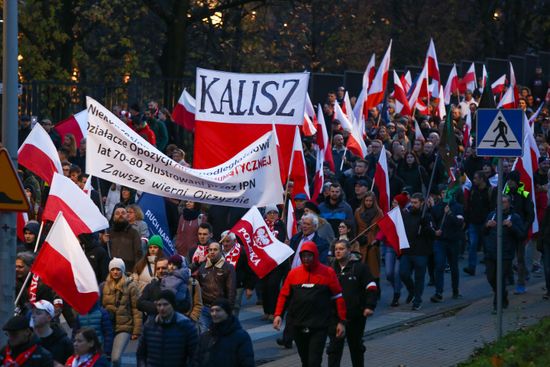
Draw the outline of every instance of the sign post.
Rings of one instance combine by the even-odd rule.
[[[497,218],[497,281],[496,300],[497,322],[497,339],[502,338],[502,317],[503,295],[504,285],[502,260],[503,212],[502,204],[503,188],[503,169],[502,158],[507,157],[518,157],[522,156],[524,138],[523,123],[523,111],[519,109],[508,110],[490,109],[478,109],[477,114],[476,149],[478,156],[498,157],[498,162],[497,171],[498,175],[497,194],[497,206],[496,210]]]

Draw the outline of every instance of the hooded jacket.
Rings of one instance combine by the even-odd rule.
[[[64,364],[68,358],[72,355],[74,351],[72,342],[62,328],[56,325],[52,328],[53,332],[48,336],[40,339],[40,343],[42,347],[43,347],[51,353],[54,360],[60,364]]]
[[[328,327],[331,315],[332,304],[332,300],[335,299],[339,321],[346,321],[346,308],[342,294],[342,289],[335,273],[333,269],[320,263],[318,250],[314,242],[310,241],[303,242],[300,254],[306,251],[313,253],[314,257],[312,264],[308,266],[303,264],[290,271],[279,294],[275,316],[281,316],[288,302],[288,313],[292,315],[293,323],[294,326],[304,328],[315,328],[320,329]]]

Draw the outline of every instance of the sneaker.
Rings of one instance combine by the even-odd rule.
[[[455,292],[453,292],[452,298],[455,299],[461,299],[464,297],[457,291]]]
[[[438,303],[443,302],[443,298],[442,295],[436,293],[436,294],[433,295],[430,299],[431,302],[434,303]]]
[[[517,285],[514,292],[515,295],[520,295],[526,293],[526,289],[525,286]]]
[[[390,305],[391,307],[395,307],[399,306],[399,301],[400,295],[399,293],[395,293],[393,297],[392,301]]]
[[[411,293],[409,293],[406,299],[406,304],[410,304],[414,298],[414,295]]]
[[[468,274],[472,276],[475,276],[475,270],[468,267],[464,267],[466,268],[463,268],[464,273]]]
[[[417,311],[421,309],[422,308],[422,304],[421,303],[419,304],[413,304],[412,309],[413,311]]]

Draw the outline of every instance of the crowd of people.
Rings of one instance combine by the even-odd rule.
[[[295,344],[304,366],[320,366],[326,341],[329,366],[339,366],[346,338],[349,346],[353,366],[363,366],[365,319],[372,315],[380,299],[382,278],[386,278],[393,292],[391,307],[409,303],[414,311],[422,308],[426,286],[434,286],[430,301],[436,303],[461,298],[460,278],[476,275],[484,262],[487,279],[496,294],[496,159],[476,156],[475,132],[469,140],[462,139],[465,120],[469,113],[475,130],[475,112],[483,93],[469,90],[454,99],[449,111],[458,152],[450,173],[441,157],[443,125],[433,104],[428,104],[428,114],[412,117],[395,114],[395,102],[390,95],[383,105],[369,109],[364,134],[369,153],[363,157],[354,156],[346,147],[348,135],[334,115],[334,104],[344,102],[345,87],[328,93],[324,112],[334,165],[324,162],[324,186],[317,200],[308,200],[312,193],[298,192],[289,184],[286,206],[269,205],[262,209],[265,222],[277,239],[288,244],[296,253],[260,280],[248,264],[246,249],[230,230],[247,210],[165,198],[167,218],[176,253],[170,254],[161,236],[151,235],[138,202],[140,191],[94,178],[91,198],[111,224],[107,230],[78,237],[96,276],[100,291],[98,303],[85,315],[78,315],[55,292],[39,280],[24,283],[48,230],[47,222],[39,238],[42,211],[48,195],[48,186],[23,166],[19,171],[31,206],[21,239],[17,242],[16,277],[17,314],[4,325],[9,342],[0,355],[0,364],[13,363],[20,365],[121,366],[124,351],[131,340],[137,340],[137,362],[144,366],[254,366],[254,353],[251,339],[238,320],[244,296],[249,299],[255,294],[263,309],[262,319],[280,329],[285,318],[285,328],[277,343],[288,349]],[[550,111],[544,106],[534,120],[535,137],[540,153],[533,192],[528,192],[518,171],[512,169],[513,160],[504,159],[503,229],[504,287],[514,284],[513,293],[519,296],[526,292],[531,273],[545,272],[547,300],[550,296],[550,211],[548,207],[550,155]],[[145,110],[133,103],[127,111],[116,105],[111,110],[150,143],[181,164],[188,165],[168,110],[151,101]],[[395,252],[376,223],[386,214],[379,207],[379,193],[372,180],[383,147],[387,154],[391,208],[400,207],[410,248]],[[76,143],[74,135],[59,136],[48,118],[40,122],[58,149],[64,174],[83,189],[86,183],[86,140]],[[535,113],[547,94],[536,82],[533,89],[522,87],[519,105],[528,117]],[[303,143],[309,182],[314,182],[316,164],[315,139],[304,136]],[[299,224],[297,235],[288,234],[285,219],[287,206],[292,205]],[[32,129],[30,118],[20,117],[20,145]],[[450,292],[445,290],[445,272],[452,274]],[[73,332],[69,337],[61,325],[61,314]],[[541,226],[535,237],[530,230],[535,219]],[[459,270],[459,258],[466,256],[468,265]],[[503,306],[508,306],[509,294],[503,290]],[[415,119],[421,134],[415,131]]]

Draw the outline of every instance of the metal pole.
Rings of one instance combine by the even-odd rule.
[[[497,200],[497,288],[496,292],[497,304],[497,339],[502,338],[502,308],[503,304],[502,300],[503,294],[503,277],[502,254],[503,219],[502,197],[503,193],[503,171],[502,158],[499,158],[497,169],[498,173]]]
[[[17,0],[4,0],[3,5],[3,61],[2,80],[3,84],[2,103],[2,144],[6,147],[15,166],[17,166],[18,130],[17,124],[18,118],[18,98],[17,94],[18,84],[18,47],[17,34],[18,30],[17,19]],[[13,304],[15,284],[15,273],[14,269],[16,250],[16,218],[15,213],[0,213],[0,317],[0,325],[4,325],[7,320],[13,315],[14,308]],[[4,345],[6,341],[5,334],[0,333],[0,344]]]

